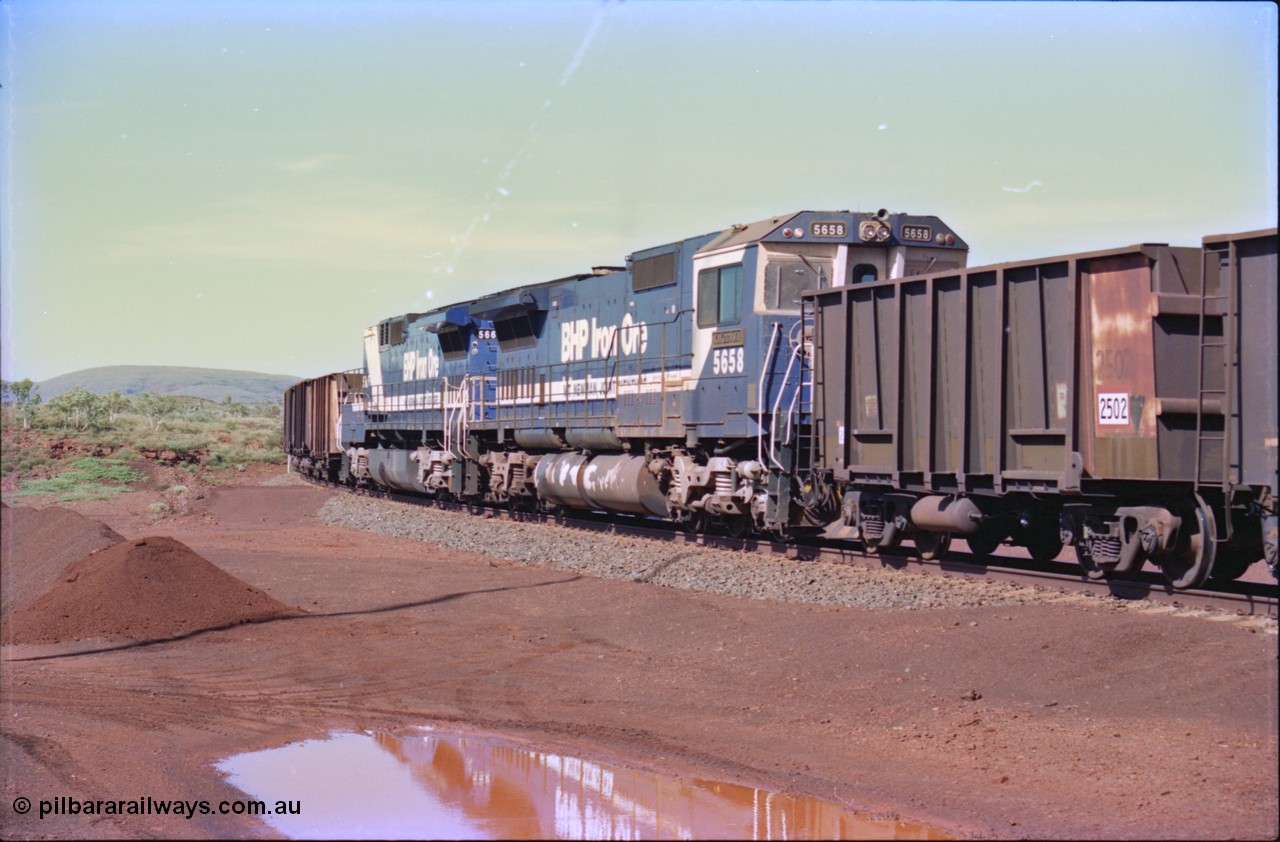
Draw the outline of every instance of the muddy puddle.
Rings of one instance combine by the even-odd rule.
[[[295,807],[294,814],[262,816],[280,833],[296,838],[539,839],[948,839],[927,826],[871,818],[837,804],[734,784],[694,779],[678,779],[525,748],[490,736],[462,735],[429,729],[392,733],[345,733],[233,757],[217,764],[230,783],[271,808],[279,801]]]

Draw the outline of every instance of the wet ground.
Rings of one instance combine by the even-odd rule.
[[[236,815],[45,817],[15,812],[16,799],[244,798],[215,765],[230,757],[344,733],[406,736],[418,724],[464,735],[496,734],[539,753],[596,765],[817,799],[860,812],[984,838],[1274,838],[1278,828],[1276,635],[1234,623],[1078,603],[870,610],[759,601],[612,581],[322,525],[311,515],[328,496],[310,487],[221,487],[178,517],[156,518],[128,499],[76,505],[130,539],[167,534],[236,577],[309,615],[189,635],[179,639],[4,647],[0,675],[0,838],[271,837],[280,832],[259,819]]]
[[[461,734],[426,728],[402,732],[344,733],[232,757],[216,764],[233,786],[272,806],[283,803],[284,810],[265,821],[291,838],[422,839],[937,839],[949,838],[923,825],[870,817],[829,801],[725,782],[664,775],[531,748],[493,735]]]

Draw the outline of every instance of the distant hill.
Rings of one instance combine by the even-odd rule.
[[[39,383],[39,394],[46,401],[79,386],[96,394],[106,394],[116,390],[125,395],[132,395],[146,392],[202,398],[220,402],[229,394],[233,400],[247,403],[280,400],[286,387],[300,381],[300,377],[233,370],[164,366],[107,366],[86,369],[54,377]]]

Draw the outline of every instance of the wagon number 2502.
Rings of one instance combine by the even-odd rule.
[[[1097,395],[1098,401],[1098,424],[1108,426],[1130,425],[1129,405],[1129,396],[1124,393],[1100,393]]]
[[[736,347],[716,349],[713,352],[713,374],[718,375],[736,374],[744,372],[744,347]]]

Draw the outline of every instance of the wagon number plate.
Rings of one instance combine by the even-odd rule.
[[[1110,426],[1126,426],[1130,425],[1129,402],[1129,396],[1124,393],[1098,393],[1098,424]]]
[[[904,241],[923,242],[928,242],[932,240],[932,234],[931,227],[918,225],[903,225],[901,229],[901,237]]]

